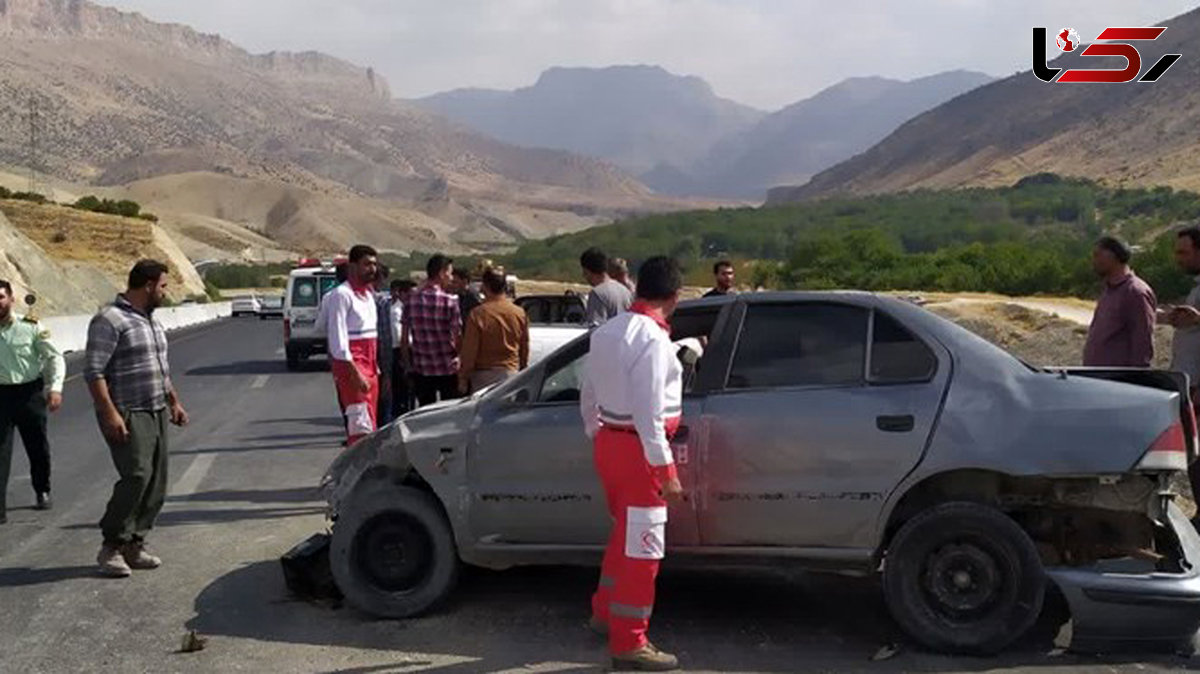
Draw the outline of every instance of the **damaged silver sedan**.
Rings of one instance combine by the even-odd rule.
[[[673,339],[707,346],[680,349],[686,365],[684,425],[673,446],[688,500],[671,508],[667,534],[670,564],[770,563],[795,568],[881,574],[887,604],[900,626],[918,643],[939,651],[989,653],[1003,649],[1033,626],[1052,587],[1062,592],[1072,613],[1076,644],[1128,641],[1190,642],[1200,623],[1200,537],[1175,503],[1170,481],[1196,454],[1196,431],[1185,377],[1154,371],[1032,368],[981,338],[908,302],[865,293],[779,293],[683,303],[673,320]],[[521,564],[597,564],[610,526],[578,410],[579,387],[589,341],[581,336],[514,379],[470,398],[414,411],[339,456],[322,482],[333,522],[330,564],[337,583],[351,605],[378,616],[409,617],[429,610],[453,590],[460,563],[500,569]]]

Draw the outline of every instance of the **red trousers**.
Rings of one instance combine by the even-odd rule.
[[[665,527],[667,519],[667,506],[661,495],[661,485],[647,463],[640,440],[637,434],[601,428],[594,441],[594,461],[605,490],[608,507],[614,523],[604,557],[599,585],[592,599],[593,616],[609,624],[609,650],[614,654],[625,653],[644,646],[655,597],[655,581],[665,550]]]
[[[350,343],[351,351],[354,358],[354,363],[333,359],[331,365],[339,401],[346,421],[348,447],[362,437],[373,432],[376,428],[377,405],[379,393],[379,381],[376,364],[376,340],[355,340]],[[356,368],[369,383],[369,390],[365,393],[359,388],[352,368]]]

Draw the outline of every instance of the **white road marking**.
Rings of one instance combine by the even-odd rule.
[[[275,355],[283,355],[285,354],[285,350],[282,346],[276,350]]]
[[[263,388],[269,380],[270,375],[260,375],[255,378],[251,385],[251,389],[256,389]]]
[[[189,496],[195,493],[201,482],[207,475],[212,466],[215,459],[215,453],[199,454],[176,483],[171,491],[172,495],[179,496]]]

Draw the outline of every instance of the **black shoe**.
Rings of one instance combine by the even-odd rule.
[[[51,510],[53,506],[53,502],[48,492],[40,492],[36,494],[36,505],[34,509],[44,511]]]

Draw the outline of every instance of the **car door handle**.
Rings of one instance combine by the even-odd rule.
[[[894,415],[892,416],[885,415],[876,417],[876,423],[878,430],[886,432],[911,432],[915,426],[915,420],[913,415]]]

